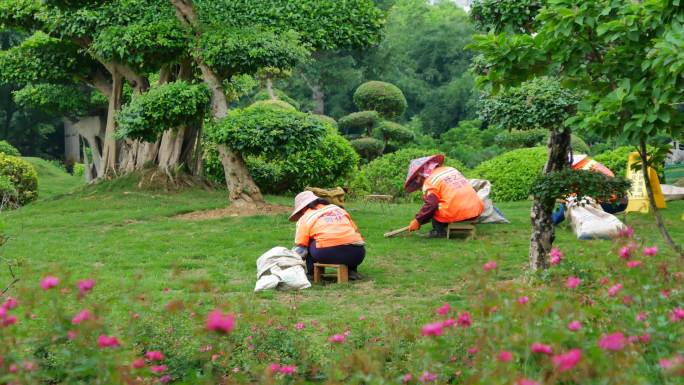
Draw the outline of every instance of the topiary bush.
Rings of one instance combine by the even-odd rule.
[[[392,120],[401,116],[405,111],[407,107],[407,102],[405,97],[401,90],[393,84],[377,81],[370,81],[359,86],[353,96],[354,102],[360,110],[368,110],[377,111],[383,118]]]
[[[355,151],[363,158],[370,161],[376,158],[382,154],[385,148],[385,146],[383,142],[375,138],[367,137],[362,137],[351,141],[351,144]]]
[[[355,134],[363,134],[370,135],[373,129],[380,120],[379,112],[373,111],[359,111],[340,118],[338,123],[338,127],[341,132],[346,135]]]
[[[547,140],[549,131],[545,129],[532,129],[528,130],[516,130],[504,131],[500,133],[494,138],[495,144],[501,147],[511,149],[525,148],[539,146],[543,145]]]
[[[492,184],[492,192],[491,196],[494,200],[503,201],[510,201],[523,200],[528,198],[530,189],[542,171],[547,159],[547,149],[543,147],[535,147],[514,150],[503,154],[482,163],[475,168],[473,172],[476,177],[489,180]]]
[[[11,181],[17,191],[16,202],[18,206],[24,205],[36,199],[38,195],[38,179],[37,174],[33,166],[21,158],[0,153],[0,176],[5,176]]]
[[[611,170],[615,175],[624,176],[626,175],[629,154],[637,150],[633,147],[629,146],[622,146],[592,157],[598,162],[601,163]]]
[[[412,141],[416,138],[414,132],[400,124],[390,121],[384,121],[378,123],[377,131],[384,141],[386,146],[390,142],[394,144],[404,144]]]
[[[8,142],[4,140],[0,140],[0,153],[3,153],[7,155],[13,156],[17,156],[17,157],[21,156],[21,155],[18,149],[17,149]]]
[[[253,103],[250,107],[267,107],[286,110],[291,111],[297,111],[297,108],[288,102],[288,101],[267,99],[268,100],[260,100]]]
[[[300,110],[301,106],[299,102],[292,98],[280,89],[273,89],[274,93],[278,100],[283,101],[289,104],[295,108],[295,109]],[[255,102],[259,101],[263,101],[272,100],[267,90],[261,90],[254,95],[253,99]]]
[[[323,123],[328,125],[334,128],[338,128],[338,122],[333,118],[329,116],[325,115],[315,114],[311,114],[311,117],[318,120]]]
[[[359,171],[352,182],[351,189],[352,195],[357,196],[361,196],[367,194],[382,194],[391,195],[395,197],[406,197],[407,195],[404,190],[404,184],[407,174],[409,165],[411,160],[417,158],[442,153],[437,150],[408,148],[400,150],[393,153],[382,156],[361,167]],[[469,170],[460,162],[454,159],[446,158],[445,165],[453,167],[460,171],[465,175],[469,175]]]

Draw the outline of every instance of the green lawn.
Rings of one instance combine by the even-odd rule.
[[[57,197],[70,192],[85,184],[83,177],[78,177],[68,174],[54,164],[40,158],[32,157],[23,157],[23,159],[29,163],[35,168],[38,175],[38,180],[39,198],[43,199]]]

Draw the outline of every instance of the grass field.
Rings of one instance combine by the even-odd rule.
[[[130,312],[131,304],[141,297],[160,308],[171,299],[181,300],[207,310],[222,302],[244,303],[256,312],[267,312],[274,317],[339,325],[349,324],[362,315],[379,319],[392,315],[429,314],[436,305],[446,302],[458,307],[472,305],[473,293],[464,290],[472,276],[480,274],[484,262],[495,259],[499,265],[496,279],[502,282],[526,278],[530,202],[500,203],[499,207],[512,223],[508,225],[479,225],[477,239],[471,241],[423,239],[415,236],[392,239],[383,239],[383,232],[407,225],[419,205],[414,203],[384,205],[353,202],[347,207],[367,242],[367,256],[359,271],[368,278],[357,283],[317,285],[306,291],[253,293],[256,276],[255,260],[274,245],[291,246],[295,227],[284,215],[228,218],[200,221],[174,219],[177,214],[222,207],[227,204],[225,191],[188,190],[170,194],[136,189],[132,179],[80,188],[80,182],[45,167],[39,170],[41,199],[18,210],[2,214],[10,241],[1,249],[3,257],[19,262],[17,272],[21,280],[13,290],[18,293],[38,286],[41,277],[51,274],[67,279],[95,278],[98,288],[92,295],[96,301],[110,307],[113,314],[123,317]],[[576,241],[569,228],[559,227],[556,243],[571,264],[592,269],[596,276],[610,271],[615,249],[611,241]],[[626,218],[645,245],[658,245],[663,254],[668,254],[649,216],[634,214]],[[684,243],[684,201],[670,203],[663,213],[674,239]],[[290,205],[291,197],[267,197],[270,202]],[[0,282],[9,281],[8,272],[0,270]]]

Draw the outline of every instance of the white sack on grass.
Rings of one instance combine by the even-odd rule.
[[[681,200],[684,199],[684,187],[680,187],[671,185],[662,184],[661,189],[664,196],[665,201]]]
[[[605,212],[600,206],[589,204],[581,205],[573,202],[568,205],[568,210],[567,214],[572,228],[577,238],[581,240],[598,239],[609,239],[618,236],[619,232],[627,227],[618,218],[611,214]]]
[[[300,255],[284,247],[274,247],[259,257],[256,263],[257,267],[257,280],[255,288],[255,292],[272,289],[289,290],[299,290],[311,287],[311,285],[306,276],[305,268],[305,264]]]
[[[491,184],[489,180],[474,179],[470,179],[469,182],[476,192],[478,196],[484,203],[484,209],[482,213],[478,218],[477,223],[503,223],[505,224],[510,223],[494,205],[492,200],[489,197],[491,190]]]

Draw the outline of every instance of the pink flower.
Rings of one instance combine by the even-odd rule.
[[[449,313],[450,309],[451,309],[449,304],[448,303],[444,303],[444,305],[443,305],[437,309],[437,313],[441,316],[444,316]]]
[[[597,345],[602,349],[606,351],[619,351],[625,348],[626,343],[626,339],[623,333],[619,332],[613,334],[603,335]]]
[[[410,373],[407,373],[402,376],[401,380],[403,383],[407,383],[411,381],[413,377]]]
[[[40,287],[44,290],[46,291],[58,285],[59,283],[59,279],[53,276],[48,276],[44,278],[43,278],[41,282],[40,283]]]
[[[537,382],[529,379],[522,378],[517,381],[516,385],[541,385]]]
[[[640,312],[636,317],[635,319],[641,322],[647,319],[647,313],[643,312]]]
[[[533,353],[540,353],[550,355],[553,353],[553,348],[549,345],[544,344],[540,343],[533,343],[530,348]]]
[[[159,382],[163,384],[166,384],[170,382],[172,378],[170,375],[165,375],[159,378]]]
[[[221,333],[230,333],[235,327],[235,318],[233,314],[223,313],[217,309],[207,314],[206,324],[206,328],[211,331],[215,331]]]
[[[73,340],[77,337],[78,333],[77,332],[73,330],[69,330],[67,333],[67,337],[69,340]]]
[[[121,345],[120,344],[117,338],[113,336],[101,335],[98,338],[98,347],[102,348],[111,347],[118,347]]]
[[[424,336],[441,336],[443,333],[443,323],[441,322],[434,322],[436,323],[432,323],[424,325],[420,333]]]
[[[634,231],[632,227],[627,227],[620,230],[619,231],[618,236],[621,237],[628,238],[632,238],[634,234]]]
[[[643,255],[648,256],[656,256],[658,251],[657,245],[652,247],[647,247],[643,249]]]
[[[574,320],[567,325],[568,330],[573,331],[577,331],[581,329],[582,325],[580,321]]]
[[[4,303],[3,302],[2,308],[6,310],[10,310],[14,309],[18,306],[18,302],[15,298],[11,297],[8,297]]]
[[[650,334],[646,333],[640,336],[639,337],[639,341],[644,344],[648,344],[650,341]]]
[[[459,315],[457,322],[458,326],[464,327],[468,327],[472,325],[472,320],[470,315],[468,312],[464,312]]]
[[[678,355],[675,356],[669,359],[661,359],[660,358],[659,363],[662,369],[669,371],[678,367],[684,364],[684,356],[678,354]]]
[[[442,327],[444,328],[448,328],[453,326],[456,324],[456,320],[452,318],[451,318],[444,320],[442,323]]]
[[[360,315],[359,318],[360,321],[364,321],[366,318],[366,316],[364,315]]]
[[[497,263],[494,261],[488,261],[490,262],[486,262],[483,266],[484,271],[489,271],[497,268]]]
[[[146,364],[144,359],[140,358],[138,358],[133,361],[131,365],[134,369],[140,369],[144,367],[145,367]]]
[[[565,353],[553,356],[552,361],[556,369],[560,372],[564,372],[572,369],[578,364],[581,359],[582,353],[580,349],[573,349]]]
[[[150,371],[153,373],[160,374],[166,371],[167,370],[167,366],[163,365],[153,365],[151,366],[150,367]]]
[[[619,254],[620,258],[627,259],[629,259],[631,256],[631,251],[632,249],[628,246],[624,246],[620,249]]]
[[[608,293],[609,296],[611,297],[615,297],[618,293],[620,291],[623,289],[623,285],[618,283],[618,284],[615,285],[609,288]]]
[[[525,296],[521,296],[523,297],[518,298],[517,302],[523,305],[528,303],[529,301],[529,297]]]
[[[429,371],[424,371],[422,375],[419,377],[419,381],[422,383],[432,382],[436,380],[437,379],[437,375],[433,373],[427,372]]]
[[[89,310],[83,310],[78,313],[72,318],[72,324],[77,325],[75,324],[79,324],[82,322],[88,320],[92,318],[92,315]]]
[[[346,336],[343,334],[336,334],[328,338],[328,341],[332,343],[344,343],[346,339]]]
[[[15,363],[9,365],[8,370],[11,373],[16,373],[18,371],[18,367]]]
[[[77,283],[77,287],[81,296],[83,296],[92,290],[95,284],[95,281],[91,279],[85,279],[87,280],[82,280]]]
[[[507,351],[501,351],[498,356],[498,360],[502,362],[509,362],[513,359],[513,355],[511,352]]]
[[[557,265],[561,262],[563,254],[558,248],[552,248],[550,252],[550,264],[553,265]]]
[[[578,287],[581,283],[582,282],[580,278],[572,276],[573,277],[568,277],[567,281],[566,282],[566,287],[569,289],[574,289]]]
[[[668,299],[670,298],[670,294],[669,290],[664,290],[666,289],[662,290],[661,289],[660,293],[664,298]]]
[[[677,322],[683,319],[684,319],[684,309],[680,308],[674,308],[671,313],[670,316],[670,320],[673,322]]]
[[[281,366],[277,363],[272,363],[269,365],[269,369],[272,374],[278,373],[280,370]]]
[[[626,264],[628,268],[635,268],[641,265],[642,265],[642,263],[641,261],[633,260],[632,261],[628,261],[627,264]]]
[[[285,365],[280,368],[280,373],[284,374],[285,375],[291,375],[295,373],[296,371],[296,366],[292,365]]]
[[[307,326],[303,323],[299,322],[298,324],[297,322],[294,326],[296,330],[301,330],[305,328]]]
[[[468,352],[469,355],[474,355],[480,350],[476,347],[470,347],[467,352]]]
[[[0,326],[5,327],[10,326],[16,324],[17,320],[16,316],[12,315],[7,315],[2,321],[2,325]]]
[[[146,358],[151,361],[162,361],[164,358],[164,356],[162,352],[160,351],[150,351],[145,354],[145,358]]]

